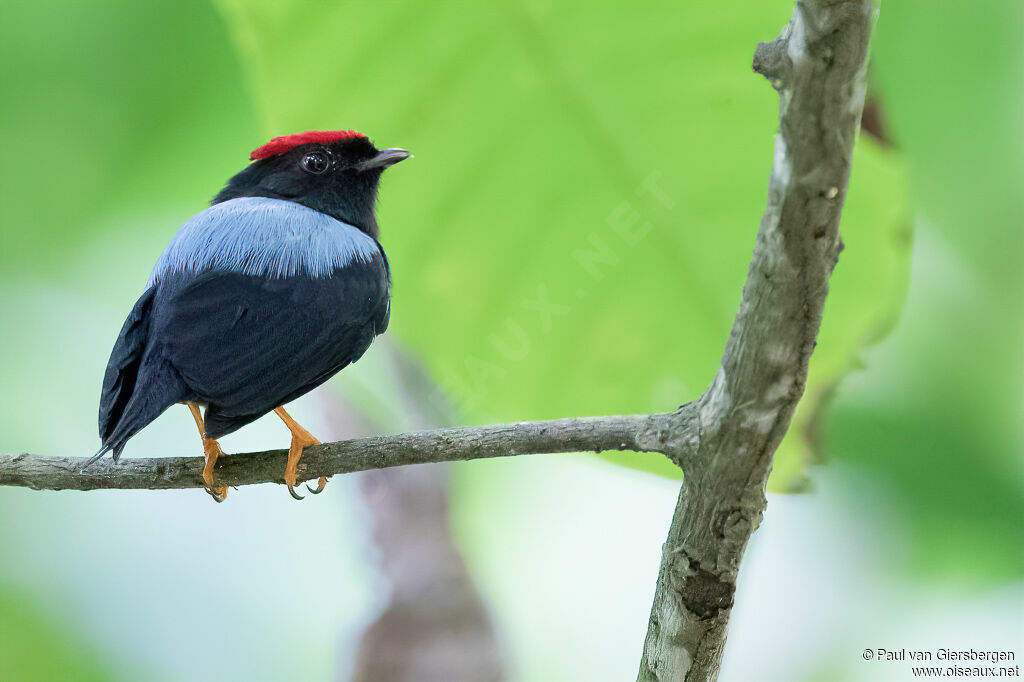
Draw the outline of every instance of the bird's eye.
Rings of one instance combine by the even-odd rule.
[[[313,174],[322,174],[329,168],[329,162],[325,154],[321,152],[312,152],[307,154],[302,158],[301,163],[302,168],[306,171]]]

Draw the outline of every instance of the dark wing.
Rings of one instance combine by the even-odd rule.
[[[155,288],[149,288],[138,300],[126,320],[111,353],[105,373],[102,389],[99,410],[99,434],[105,445],[118,425],[135,388],[147,340]]]
[[[389,276],[382,256],[367,263],[356,261],[336,270],[330,277],[293,277],[270,279],[232,273],[205,273],[191,282],[168,286],[169,293],[158,301],[155,335],[163,343],[163,353],[199,401],[208,403],[207,434],[215,438],[234,430],[319,385],[364,353],[374,336],[386,330],[389,305]]]

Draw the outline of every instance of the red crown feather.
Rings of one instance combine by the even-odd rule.
[[[328,143],[355,138],[366,138],[364,134],[351,130],[342,131],[311,131],[274,138],[267,143],[253,150],[250,155],[250,160],[257,160],[284,153],[296,146],[309,143]]]

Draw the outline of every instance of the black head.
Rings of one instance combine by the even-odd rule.
[[[253,163],[232,178],[210,203],[214,204],[238,197],[255,196],[283,199],[293,201],[358,227],[374,238],[378,238],[378,228],[374,212],[379,180],[384,169],[411,156],[407,151],[395,148],[379,150],[363,135],[349,131],[335,132],[313,132],[277,138],[252,152]]]

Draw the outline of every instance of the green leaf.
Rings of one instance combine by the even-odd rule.
[[[269,136],[309,129],[357,128],[385,146],[407,146],[417,158],[388,172],[382,190],[381,225],[395,280],[392,329],[421,352],[440,384],[460,402],[465,420],[476,422],[669,409],[700,394],[715,373],[738,303],[766,194],[777,118],[777,95],[749,66],[756,43],[774,37],[792,10],[790,1],[754,2],[724,13],[718,5],[685,3],[355,3],[309,6],[222,0],[222,7],[249,75]],[[848,237],[809,387],[810,415],[817,395],[837,380],[858,348],[890,322],[901,300],[907,242],[901,169],[891,153],[861,144],[844,230]],[[775,485],[786,489],[799,483],[810,445],[798,427],[780,454]],[[613,460],[670,475],[679,474],[663,457],[628,455]]]
[[[136,265],[140,287],[161,246],[188,215],[200,209],[245,158],[254,129],[244,78],[216,11],[207,3],[141,3],[128,0],[107,0],[85,3],[68,0],[0,3],[0,60],[5,66],[0,86],[4,123],[0,131],[0,270],[7,277],[36,273],[60,277],[81,260],[77,253],[97,235],[120,231],[124,245],[149,237],[134,222],[138,216],[168,215],[164,232],[154,235],[151,258]],[[120,249],[114,249],[107,260],[112,269],[124,269]]]
[[[884,4],[875,42],[875,70],[898,146],[905,150],[919,224],[911,287],[904,316],[891,338],[867,358],[868,372],[852,377],[828,426],[827,441],[830,455],[863,471],[890,493],[895,522],[906,529],[909,565],[929,575],[979,582],[1010,580],[1024,575],[1024,555],[1020,551],[1020,531],[1024,516],[1024,481],[1020,466],[1024,446],[1021,407],[1024,402],[1024,229],[1024,69],[1019,38],[1024,30],[1024,5],[1014,0],[999,2],[897,2]]]

